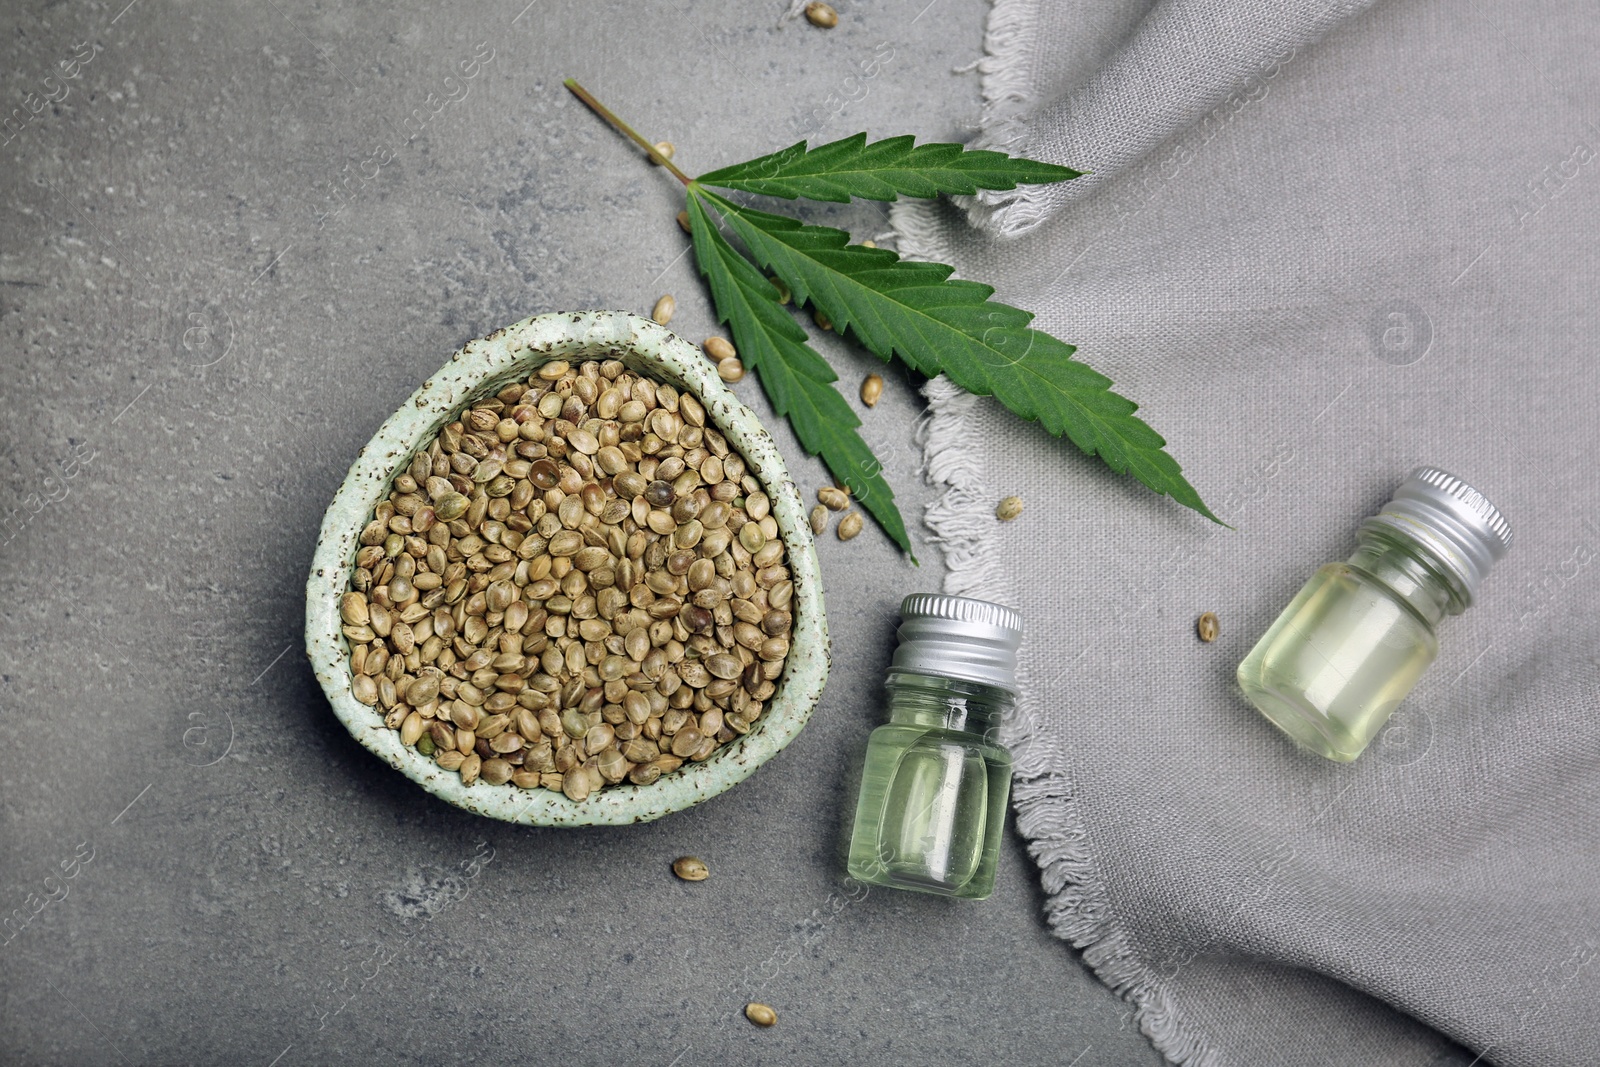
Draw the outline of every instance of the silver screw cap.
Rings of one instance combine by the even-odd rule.
[[[1016,692],[1016,659],[1023,632],[1022,616],[1012,608],[977,599],[939,594],[911,594],[901,604],[902,622],[898,630],[899,643],[890,669],[967,680]]]
[[[1400,532],[1423,546],[1458,579],[1468,599],[1473,599],[1494,562],[1504,557],[1512,541],[1512,527],[1499,510],[1478,491],[1459,478],[1435,467],[1420,467],[1412,471],[1395,492],[1390,502],[1367,522]]]

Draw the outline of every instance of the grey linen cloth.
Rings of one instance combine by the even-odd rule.
[[[1578,2],[1499,6],[1429,0],[1311,5],[996,2],[989,28],[984,141],[1096,171],[1091,180],[968,204],[896,205],[901,250],[994,285],[1136,400],[1205,499],[1233,530],[1211,524],[1001,410],[935,379],[924,443],[930,476],[946,487],[927,519],[946,549],[949,591],[1012,603],[1025,613],[1024,703],[1005,731],[1018,756],[1015,819],[1041,869],[1050,923],[1130,1005],[1127,1017],[1174,1063],[1213,1065],[1600,1064],[1600,421],[1596,294],[1600,273],[1600,22]],[[1440,465],[1479,487],[1514,523],[1516,541],[1469,610],[1440,624],[1441,655],[1366,755],[1346,766],[1300,752],[1245,702],[1234,681],[1236,665],[1316,566],[1351,553],[1356,528],[1416,464]],[[995,501],[1014,492],[1026,501],[1020,520],[996,523]],[[1199,643],[1193,623],[1207,609],[1220,615],[1221,638]]]

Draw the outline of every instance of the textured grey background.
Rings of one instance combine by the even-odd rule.
[[[688,170],[729,163],[813,133],[964,137],[977,110],[977,81],[950,72],[978,54],[986,5],[970,0],[847,6],[835,32],[777,22],[782,3],[408,5],[115,3],[6,4],[0,298],[5,383],[0,404],[0,619],[0,912],[15,917],[0,948],[0,1060],[12,1063],[630,1062],[643,1064],[852,1062],[1158,1064],[1115,1000],[1043,926],[1034,868],[1010,836],[995,898],[973,906],[884,891],[848,900],[838,856],[901,594],[938,587],[943,572],[921,529],[914,384],[896,376],[866,425],[915,532],[923,569],[912,569],[877,532],[820,547],[838,665],[813,723],[781,757],[729,795],[647,827],[579,832],[523,830],[474,818],[434,801],[359,749],[335,722],[301,655],[302,584],[321,514],[356,450],[395,406],[461,342],[538,311],[598,306],[644,309],[664,290],[679,297],[678,329],[698,341],[713,325],[675,224],[675,186],[559,88],[573,74],[651,136],[673,139]],[[684,851],[704,856],[715,874],[700,886],[676,882],[667,864]],[[738,1016],[746,999],[774,1003],[782,1021],[763,1033]],[[864,234],[888,230],[879,211],[821,211]],[[805,486],[823,476],[778,426],[778,441]],[[836,344],[826,350],[852,385],[869,360]],[[767,412],[752,380],[739,392]]]

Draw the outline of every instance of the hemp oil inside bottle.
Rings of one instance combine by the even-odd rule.
[[[1011,754],[993,739],[1002,716],[1015,702],[1015,655],[1021,636],[1021,618],[1013,609],[966,598],[919,593],[903,601],[899,645],[887,678],[890,722],[875,729],[869,741],[849,856],[850,875],[872,884],[969,899],[984,899],[992,893],[1010,787]]]
[[[1247,697],[1266,717],[1304,747],[1336,761],[1351,762],[1361,754],[1439,653],[1435,625],[1447,614],[1459,614],[1470,605],[1493,562],[1503,557],[1512,540],[1511,526],[1491,503],[1462,480],[1433,467],[1413,470],[1382,510],[1361,524],[1356,552],[1346,562],[1326,564],[1308,581],[1240,665],[1236,676]]]

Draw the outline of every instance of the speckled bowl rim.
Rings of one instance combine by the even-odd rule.
[[[361,745],[441,799],[478,814],[515,823],[546,826],[618,825],[652,820],[716,796],[749,776],[801,732],[820,698],[829,667],[829,646],[818,563],[804,505],[773,440],[752,411],[729,390],[699,349],[653,322],[625,312],[587,311],[537,315],[464,345],[387,420],[360,453],[325,514],[307,585],[306,647],[316,675],[338,718]],[[689,764],[649,786],[610,786],[578,804],[556,791],[479,783],[470,786],[401,742],[376,709],[352,697],[348,644],[342,632],[338,602],[348,587],[361,530],[405,462],[464,407],[555,359],[579,360],[600,357],[620,358],[631,368],[696,394],[709,417],[765,487],[786,549],[795,589],[790,655],[776,692],[750,733],[721,747],[708,761]]]

